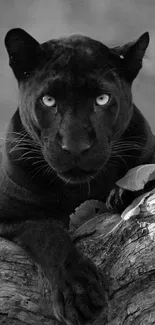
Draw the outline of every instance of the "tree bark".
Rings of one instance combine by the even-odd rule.
[[[95,263],[103,276],[103,283],[106,293],[107,305],[99,317],[94,322],[95,325],[151,325],[155,324],[155,194],[151,194],[140,207],[140,213],[127,221],[122,220],[120,216],[107,213],[98,216],[89,222],[85,223],[79,230],[75,231],[73,238],[76,243],[77,247]],[[0,240],[0,324],[11,325],[22,325],[26,324],[37,325],[53,325],[60,324],[53,318],[50,297],[51,294],[48,282],[41,271],[40,267],[32,261],[26,252],[15,244],[2,238]]]

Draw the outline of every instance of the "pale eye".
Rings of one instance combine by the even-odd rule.
[[[49,95],[46,95],[42,97],[41,100],[43,104],[47,107],[54,107],[56,105],[56,101],[55,98]]]
[[[96,105],[101,106],[103,106],[107,104],[110,100],[110,95],[106,94],[103,94],[99,96],[96,98]]]

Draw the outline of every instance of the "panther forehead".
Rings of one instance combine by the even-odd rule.
[[[100,56],[101,57],[107,60],[110,53],[110,49],[99,41],[93,39],[87,36],[85,36],[77,34],[72,34],[74,35],[71,35],[55,39],[53,39],[47,42],[42,44],[42,48],[47,52],[55,52],[60,53],[60,55],[64,54],[64,57],[66,53],[69,56],[74,54],[80,56],[80,58],[83,56],[91,59],[94,58],[94,59]]]
[[[39,88],[43,89],[43,92],[51,89],[52,93],[57,94],[59,98],[60,94],[65,94],[73,92],[74,94],[80,91],[87,93],[92,91],[96,92],[103,88],[107,89],[109,87],[108,80],[113,80],[113,76],[110,61],[110,49],[100,42],[89,37],[76,34],[51,40],[41,45],[45,53],[45,66],[43,61],[42,69],[36,70],[35,85],[37,79],[38,81]]]

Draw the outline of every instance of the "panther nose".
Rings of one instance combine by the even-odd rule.
[[[87,142],[82,142],[78,143],[62,143],[61,146],[63,150],[69,153],[74,156],[78,156],[84,153],[90,149],[91,147],[91,143]]]

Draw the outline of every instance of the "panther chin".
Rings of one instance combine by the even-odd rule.
[[[72,184],[76,184],[85,183],[91,181],[95,176],[97,172],[96,170],[91,170],[87,171],[77,167],[75,168],[73,168],[65,172],[59,172],[58,175],[61,179],[67,183]]]

